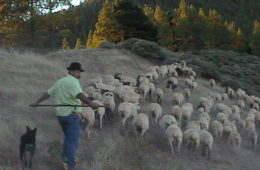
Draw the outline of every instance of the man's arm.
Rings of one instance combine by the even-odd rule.
[[[44,92],[37,101],[31,104],[30,106],[34,107],[40,103],[41,102],[49,98],[51,96],[46,92]]]
[[[100,106],[99,105],[93,102],[83,93],[79,93],[76,97],[76,98],[80,99],[80,100],[94,109],[96,109]]]

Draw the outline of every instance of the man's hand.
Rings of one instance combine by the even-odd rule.
[[[92,102],[90,106],[92,109],[98,109],[100,106],[97,104],[93,102]]]

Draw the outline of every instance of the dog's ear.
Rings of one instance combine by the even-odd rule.
[[[34,128],[33,132],[34,130],[35,134],[37,132],[37,128]]]
[[[30,129],[27,125],[26,127],[27,131],[30,131]]]

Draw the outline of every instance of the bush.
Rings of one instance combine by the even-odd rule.
[[[171,51],[164,48],[161,48],[157,43],[139,39],[133,38],[132,38],[118,44],[117,45],[118,48],[121,48],[126,49],[134,53],[135,54],[146,58],[164,60],[170,58],[174,58],[178,56],[177,54]]]
[[[230,87],[236,90],[236,89],[240,88],[240,84],[236,81],[228,78],[225,79],[227,80],[222,80],[221,85],[225,87]]]

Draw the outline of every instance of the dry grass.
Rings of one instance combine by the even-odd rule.
[[[85,71],[82,75],[81,83],[83,88],[88,79],[98,76],[120,72],[131,76],[135,76],[139,73],[144,72],[152,64],[146,60],[125,51],[104,49],[94,49],[90,50],[78,50],[62,51],[43,56],[39,56],[32,53],[8,53],[0,50],[0,68],[1,72],[0,97],[2,106],[0,110],[0,169],[13,170],[19,169],[20,160],[18,156],[19,138],[25,131],[26,124],[33,127],[38,126],[37,142],[34,166],[35,170],[60,170],[59,157],[59,153],[63,136],[60,128],[56,120],[53,108],[29,108],[28,105],[32,102],[44,91],[52,85],[57,78],[63,76],[67,73],[65,68],[73,61],[77,61],[81,62]],[[248,148],[248,143],[243,140],[241,153],[236,153],[223,143],[216,143],[213,147],[213,160],[209,162],[202,158],[198,162],[190,160],[184,147],[181,148],[182,152],[180,156],[172,157],[169,147],[161,130],[156,127],[151,127],[148,132],[147,137],[144,141],[137,141],[130,128],[125,138],[120,135],[118,127],[120,122],[118,121],[112,125],[105,124],[103,130],[95,129],[88,139],[82,132],[78,154],[80,158],[79,167],[84,170],[140,170],[175,169],[179,170],[192,169],[260,169],[259,158],[260,160],[259,147],[257,151],[253,151]],[[211,90],[205,80],[198,79],[199,86],[196,92],[189,101],[196,105],[199,96],[205,96]],[[172,92],[165,89],[162,83],[159,85],[164,88],[166,94],[163,100],[163,113],[168,114],[171,107],[170,97]],[[220,92],[224,91],[222,87],[217,86],[213,90]],[[182,85],[175,91],[182,91]],[[142,108],[146,111],[146,103]],[[51,99],[45,103],[52,103]]]

